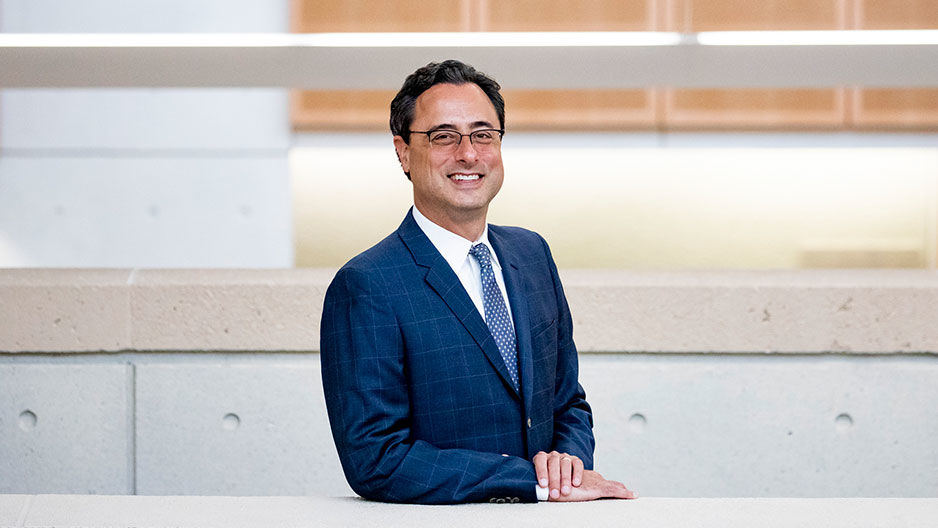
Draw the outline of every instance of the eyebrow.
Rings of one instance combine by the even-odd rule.
[[[495,128],[490,122],[486,121],[478,121],[471,123],[469,128],[473,130],[481,128]],[[452,130],[458,130],[458,127],[456,125],[448,123],[444,123],[435,126],[429,129],[429,131],[433,131],[445,129]]]

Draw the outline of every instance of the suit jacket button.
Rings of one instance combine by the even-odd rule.
[[[506,502],[507,501],[503,498],[498,498],[496,501],[496,503],[502,504]]]
[[[531,418],[528,418],[527,421],[527,427],[530,428],[532,427],[532,422]]]
[[[493,504],[496,503],[497,499],[493,497],[494,498],[490,498],[489,503]]]
[[[520,498],[518,497],[512,497],[511,499],[511,503],[516,503],[520,502]]]

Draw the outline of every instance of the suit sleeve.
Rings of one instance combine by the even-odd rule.
[[[390,502],[441,504],[486,501],[493,498],[517,498],[526,502],[536,502],[535,486],[536,478],[531,462],[518,457],[461,449],[441,449],[412,436],[410,426],[410,406],[404,344],[398,322],[389,301],[385,283],[360,269],[342,268],[326,292],[321,328],[321,356],[324,392],[333,435],[344,472],[352,489],[364,498]]]
[[[595,443],[592,428],[593,424],[592,411],[586,400],[585,392],[578,380],[578,355],[573,339],[573,322],[556,266],[553,260],[547,243],[541,238],[545,250],[557,301],[558,313],[558,350],[554,397],[554,432],[552,446],[554,450],[575,455],[583,461],[585,469],[593,469],[593,456]]]

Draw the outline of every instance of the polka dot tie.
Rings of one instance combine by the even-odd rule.
[[[515,334],[512,322],[499,287],[496,281],[491,262],[491,257],[487,246],[483,244],[478,244],[471,247],[470,254],[476,259],[480,266],[484,310],[486,323],[494,338],[515,388],[519,390],[517,356]]]

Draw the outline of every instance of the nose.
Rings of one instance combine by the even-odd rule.
[[[469,136],[462,137],[460,142],[457,146],[454,155],[458,161],[475,162],[478,158],[478,153]]]

